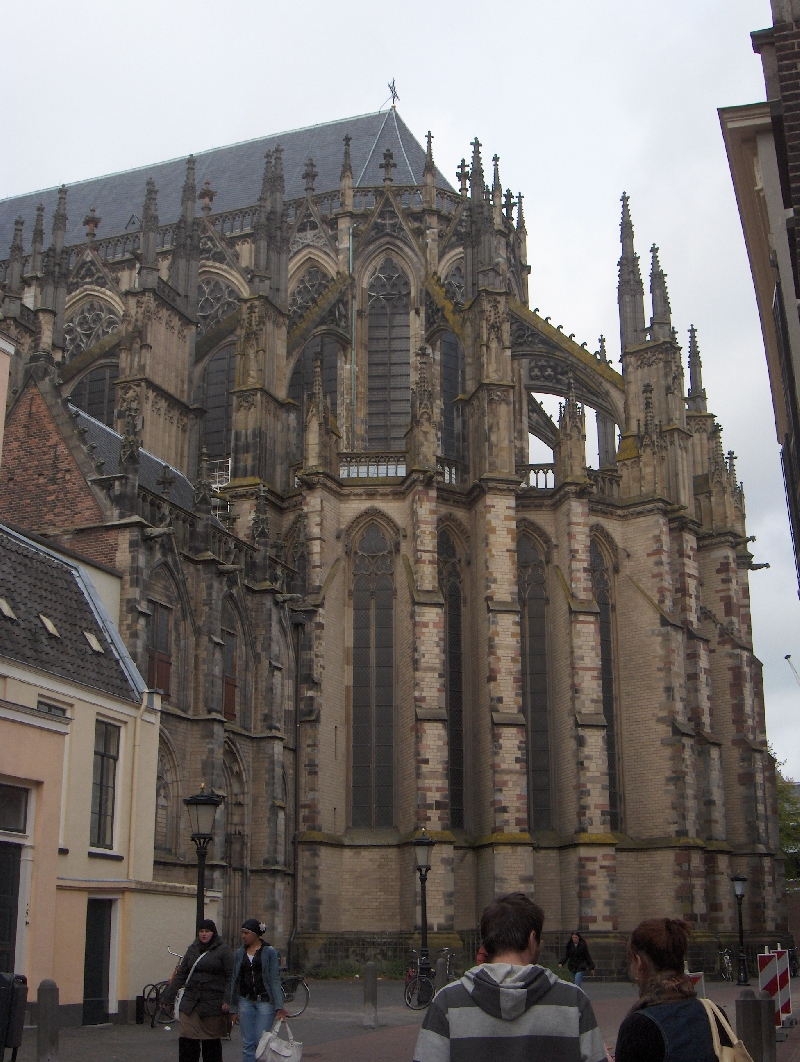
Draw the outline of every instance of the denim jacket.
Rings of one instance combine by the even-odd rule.
[[[260,950],[263,981],[268,994],[270,1003],[277,1009],[281,1009],[283,1005],[283,994],[280,982],[280,975],[278,954],[275,948],[265,943]],[[235,954],[232,978],[230,985],[230,1010],[232,1014],[238,1013],[239,1005],[239,992],[238,987],[240,970],[245,957],[246,948],[240,947]]]

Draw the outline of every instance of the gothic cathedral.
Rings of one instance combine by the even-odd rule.
[[[530,307],[523,197],[502,189],[497,156],[487,176],[477,138],[451,184],[392,109],[292,132],[0,203],[2,335],[14,351],[0,485],[3,519],[105,564],[122,576],[121,634],[148,685],[163,691],[155,834],[156,878],[192,883],[196,868],[182,801],[203,784],[225,796],[209,863],[227,938],[252,914],[269,923],[268,937],[305,965],[399,953],[420,930],[419,891],[411,842],[423,827],[436,842],[427,890],[432,943],[472,942],[482,907],[496,894],[523,889],[544,906],[551,943],[579,927],[606,973],[624,964],[624,935],[645,916],[688,918],[714,967],[717,942],[737,927],[731,874],[746,874],[745,926],[752,945],[787,933],[772,757],[767,748],[759,661],[753,656],[743,491],[703,388],[697,335],[688,335],[688,387],[657,248],[652,248],[650,323],[627,197],[623,196],[618,286],[622,373]],[[586,454],[586,415],[596,417],[598,454]],[[531,436],[552,450],[551,462],[530,463]],[[541,395],[561,398],[559,417],[549,415]]]

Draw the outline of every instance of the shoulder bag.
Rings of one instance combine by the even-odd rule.
[[[175,1021],[178,1018],[180,1007],[185,990],[196,967],[207,952],[203,952],[195,961],[192,966],[183,985],[176,994],[174,1005],[174,1009]]]
[[[283,1019],[277,1019],[271,1030],[265,1031],[262,1035],[255,1053],[255,1059],[259,1062],[301,1062],[303,1045],[295,1040],[288,1025]],[[286,1025],[288,1040],[279,1037],[279,1031],[282,1024]]]
[[[714,1054],[722,1062],[754,1062],[742,1041],[736,1035],[719,1008],[710,1000],[702,997],[699,1001],[706,1011],[710,1024]],[[720,1041],[719,1030],[720,1025],[725,1031],[733,1046],[722,1046]]]

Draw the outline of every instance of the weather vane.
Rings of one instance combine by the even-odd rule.
[[[396,103],[400,99],[396,89],[395,80],[394,78],[388,85],[391,96],[392,102],[392,107],[395,107]]]

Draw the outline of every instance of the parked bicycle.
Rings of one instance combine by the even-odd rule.
[[[284,1008],[290,1018],[298,1017],[305,1011],[310,999],[310,992],[308,984],[301,975],[289,975],[284,969],[281,973],[280,980],[284,998]]]
[[[733,967],[730,948],[719,951],[720,961],[720,974],[723,980],[729,981],[733,981]]]
[[[429,965],[422,967],[419,953],[412,949],[412,954],[417,957],[410,963],[406,973],[406,985],[404,995],[405,1004],[411,1009],[416,1010],[425,1009],[430,1003],[436,991],[435,972]],[[454,954],[453,949],[446,948],[441,951],[441,957],[446,958],[446,984],[458,980],[458,976],[452,969]]]
[[[158,1024],[167,1024],[173,1020],[173,1014],[162,1009],[160,1003],[161,997],[170,982],[171,978],[146,985],[142,991],[145,1013],[150,1019],[151,1029]],[[167,946],[167,952],[178,960],[172,976],[176,973],[183,956],[173,951],[170,946]]]

